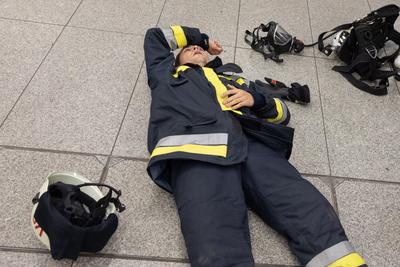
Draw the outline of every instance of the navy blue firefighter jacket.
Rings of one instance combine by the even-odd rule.
[[[284,102],[276,98],[267,98],[260,100],[260,95],[253,90],[247,80],[232,73],[241,71],[240,67],[231,63],[223,65],[217,59],[203,67],[191,64],[175,67],[175,58],[172,51],[190,45],[196,45],[208,50],[208,36],[201,33],[199,29],[180,26],[172,26],[168,29],[152,28],[147,31],[144,42],[145,60],[152,101],[150,111],[150,118],[148,132],[148,150],[150,154],[150,159],[147,169],[149,175],[157,184],[168,191],[171,191],[169,163],[169,159],[189,159],[203,161],[221,165],[230,165],[240,163],[247,159],[247,140],[244,133],[251,135],[267,145],[283,157],[290,158],[294,129],[285,125],[289,120],[290,114]],[[241,108],[237,110],[233,110],[222,104],[223,100],[221,96],[227,89],[226,84],[231,84],[252,94],[255,100],[255,105],[251,108]]]

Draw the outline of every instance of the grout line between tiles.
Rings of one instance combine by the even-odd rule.
[[[339,214],[338,204],[336,192],[334,185],[334,179],[329,179],[330,190],[331,192],[333,204],[334,209],[335,209],[337,214]]]
[[[366,2],[368,6],[370,11],[372,11],[371,6],[369,0],[366,0]]]
[[[116,159],[120,159],[127,160],[136,161],[149,162],[150,158],[142,157],[138,157],[122,156],[112,155],[111,157]]]
[[[255,267],[300,267],[302,266],[292,265],[288,265],[274,264],[258,263],[257,264],[256,262]]]
[[[93,156],[96,160],[96,161],[102,165],[104,168],[105,165],[97,156],[96,154],[95,156]]]
[[[14,18],[0,17],[1,20],[7,20],[23,22],[29,23],[42,24],[46,25],[61,26],[66,26],[63,24],[54,23],[44,22],[40,22],[31,20],[21,19]]]
[[[134,85],[127,105],[118,130],[117,135],[115,138],[113,146],[112,146],[110,154],[107,156],[107,160],[105,165],[101,174],[99,183],[103,183],[106,179],[107,178],[108,170],[112,167],[123,161],[120,161],[116,163],[110,165],[111,159],[114,158],[112,155],[114,151],[115,146],[117,143],[118,138],[125,120],[126,115],[128,112],[129,107],[132,100],[133,95],[135,91],[136,86],[138,82],[143,69],[144,64],[144,60],[143,60],[139,70],[139,72]],[[168,0],[164,0],[164,3],[161,9],[160,16],[159,14],[156,24],[156,27],[160,21],[165,6]]]
[[[44,149],[37,148],[21,147],[4,145],[0,145],[0,148],[12,150],[28,151],[45,153],[64,154],[68,155],[89,156],[94,157],[98,156],[102,156],[109,157],[111,162],[112,159],[120,159],[122,160],[109,165],[108,167],[114,166],[126,160],[133,161],[138,161],[148,163],[150,159],[145,157],[137,157],[123,156],[102,154],[94,153],[78,152],[58,150]],[[301,172],[301,176],[334,179],[339,179],[351,181],[366,182],[385,184],[400,185],[400,180],[399,182],[367,179],[345,176],[325,175],[326,174],[311,173]],[[96,160],[100,162],[97,158]]]
[[[50,254],[50,253],[47,249],[39,248],[30,248],[20,247],[4,246],[0,246],[0,251],[5,252],[12,252],[29,253],[35,253],[46,254]]]
[[[81,253],[80,255],[81,257],[96,258],[108,258],[117,259],[130,260],[151,261],[165,262],[174,263],[189,263],[188,259],[178,258],[161,257],[151,256],[130,255],[124,254],[104,253],[93,254],[85,253]]]
[[[328,143],[327,138],[325,122],[325,119],[323,105],[321,90],[321,86],[319,78],[318,71],[317,61],[315,57],[314,58],[315,72],[316,74],[318,90],[319,93],[320,105],[322,120],[324,135],[326,148],[326,152],[329,170],[329,175],[333,174],[332,173],[330,160]],[[313,33],[311,25],[311,19],[308,0],[306,0],[307,2],[307,6],[309,22],[310,32],[311,30],[312,42],[313,40]]]
[[[239,0],[238,3],[239,4],[238,9],[237,17],[236,32],[235,42],[233,58],[233,61],[235,64],[236,60],[236,53],[238,37],[239,25],[240,18],[241,4],[241,0]]]
[[[144,60],[143,60],[140,67],[136,80],[133,87],[132,91],[130,95],[129,100],[127,105],[123,116],[121,122],[116,136],[111,151],[109,155],[110,158],[114,150],[116,144],[125,119],[131,102],[137,85],[143,69],[144,64]]]
[[[24,147],[16,146],[4,145],[0,145],[0,149],[1,148],[12,150],[32,151],[35,152],[43,152],[61,154],[75,155],[86,156],[108,156],[107,154],[95,153],[82,152],[70,151],[60,150],[50,149],[36,148]]]
[[[95,28],[81,26],[69,25],[68,24],[67,28],[74,28],[87,30],[92,31],[96,31],[110,33],[116,33],[125,35],[142,36],[144,36],[141,34],[137,34],[133,33],[125,32],[110,30],[106,30]]]
[[[107,156],[107,160],[102,172],[100,179],[100,183],[104,182],[107,176],[110,165],[111,157],[115,148],[117,141],[123,125],[125,119],[134,93],[143,69],[144,64],[144,60],[143,60],[140,67],[138,74],[131,93],[123,116],[117,133],[111,150],[109,155]]]
[[[160,257],[150,256],[128,255],[123,254],[103,253],[94,254],[90,253],[81,253],[79,257],[96,258],[106,258],[127,260],[150,261],[172,263],[189,263],[189,259],[179,258]],[[30,248],[16,247],[0,246],[0,251],[4,252],[8,252],[40,254],[46,254],[50,256],[50,252],[46,249],[38,248]],[[281,265],[260,263],[256,263],[256,267],[299,267],[295,265]],[[73,266],[74,262],[73,260],[70,266]]]
[[[397,89],[399,95],[400,95],[400,91],[397,80],[395,79],[394,78],[394,82]]]
[[[4,119],[0,124],[0,130],[12,112],[19,101],[31,82],[42,65],[50,53],[57,42],[64,31],[66,27],[67,23],[68,24],[76,12],[79,8],[83,0],[81,0],[77,7],[73,13],[70,17],[66,24],[66,25],[64,25],[57,37],[41,61],[39,65],[36,69],[28,82],[22,91],[13,105],[7,114]]]
[[[156,24],[157,28],[159,25],[159,23],[165,7],[166,5],[167,0],[164,0],[164,3],[159,16]]]
[[[381,184],[385,184],[398,185],[400,186],[400,182],[390,181],[380,180],[366,179],[353,177],[341,176],[324,175],[320,174],[301,173],[302,176],[311,177],[333,179],[339,179],[347,181],[364,182]]]

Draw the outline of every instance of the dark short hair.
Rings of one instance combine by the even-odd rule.
[[[186,46],[184,47],[183,47],[179,53],[177,55],[175,59],[175,63],[174,66],[177,67],[181,65],[180,58],[180,56],[182,52],[187,46]]]

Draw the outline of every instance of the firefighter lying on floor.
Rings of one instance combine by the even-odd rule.
[[[188,255],[192,266],[242,266],[255,266],[251,250],[247,211],[248,206],[266,223],[280,233],[287,237],[291,251],[295,254],[301,264],[310,267],[366,266],[364,261],[351,245],[333,208],[314,186],[304,179],[288,161],[291,151],[294,130],[286,125],[290,117],[287,107],[281,99],[260,95],[254,88],[254,83],[248,83],[244,78],[231,74],[241,71],[239,66],[232,64],[222,65],[220,60],[209,61],[208,53],[214,55],[221,53],[222,46],[195,28],[172,26],[166,29],[152,28],[147,31],[144,44],[148,81],[152,98],[148,140],[148,148],[151,155],[147,171],[152,179],[161,187],[173,194],[177,206]],[[171,51],[183,47],[176,60]]]

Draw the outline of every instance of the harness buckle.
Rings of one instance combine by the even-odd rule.
[[[365,49],[369,56],[373,59],[377,58],[378,52],[376,47],[374,46],[369,46],[365,48]]]

